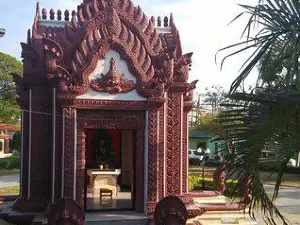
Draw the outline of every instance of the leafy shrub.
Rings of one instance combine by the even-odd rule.
[[[199,176],[189,176],[189,186],[190,190],[217,190],[217,187],[214,181],[213,182],[213,178],[203,178]],[[236,186],[238,181],[237,180],[233,180],[229,179],[225,181],[225,190],[224,195],[227,196],[234,197],[241,196],[242,193],[238,193],[236,189]],[[203,181],[204,183],[204,189],[203,186]]]
[[[215,159],[209,159],[206,163],[205,161],[205,166],[211,167],[215,167],[216,168],[220,166],[220,161]]]
[[[0,169],[2,170],[7,169],[5,170],[12,169],[18,169],[20,166],[20,158],[16,156],[12,155],[12,156],[5,158],[1,158],[0,161]]]
[[[189,165],[200,165],[200,160],[196,158],[189,158]]]
[[[22,132],[18,131],[13,135],[13,137],[10,141],[10,148],[12,151],[12,152],[16,151],[14,152],[20,152],[21,148],[21,133]],[[18,154],[20,153],[15,153]]]

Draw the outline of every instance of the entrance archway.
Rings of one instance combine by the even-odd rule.
[[[136,140],[134,155],[134,163],[132,163],[134,174],[133,179],[134,177],[132,192],[133,210],[139,212],[144,212],[144,139],[145,117],[145,111],[128,111],[92,110],[79,110],[78,113],[77,136],[77,160],[81,166],[77,166],[76,189],[78,194],[80,194],[80,199],[81,205],[85,205],[86,187],[85,189],[86,179],[86,130],[89,129],[116,130],[133,130],[135,134],[135,142]]]

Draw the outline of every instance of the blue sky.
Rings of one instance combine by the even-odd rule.
[[[247,54],[240,55],[229,60],[221,72],[219,65],[215,65],[214,56],[217,50],[227,45],[232,44],[240,40],[241,32],[246,22],[245,18],[232,25],[228,26],[228,24],[242,9],[235,4],[238,3],[250,3],[254,0],[153,0],[133,0],[135,5],[140,5],[143,11],[149,16],[163,16],[168,15],[173,11],[175,22],[180,32],[184,52],[194,52],[192,70],[190,74],[190,80],[199,79],[198,90],[203,91],[205,87],[216,85],[221,85],[227,90],[231,83],[238,74],[238,70]],[[0,41],[0,51],[14,56],[20,60],[21,51],[20,42],[26,42],[27,29],[31,28],[35,12],[36,0],[11,0],[10,2],[1,0],[0,7],[2,10],[0,18],[0,27],[6,28],[6,35]],[[49,11],[51,8],[64,10],[67,9],[72,10],[77,8],[75,7],[83,1],[81,0],[40,0],[40,9],[45,8]],[[253,83],[254,75],[248,82]]]

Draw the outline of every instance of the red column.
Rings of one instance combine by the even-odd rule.
[[[74,161],[75,159],[74,150],[75,144],[74,146],[75,130],[76,110],[73,108],[67,107],[63,109],[64,119],[64,173],[64,197],[74,198]]]
[[[82,129],[78,129],[77,138],[77,163],[76,182],[76,200],[79,205],[83,208],[84,206],[84,198],[85,178],[85,140],[86,136],[84,130]]]
[[[182,131],[181,133],[182,123],[181,119],[182,117],[182,94],[177,92],[169,92],[167,102],[167,153],[166,158],[167,156],[166,163],[167,169],[166,173],[167,177],[167,195],[181,195],[181,178],[182,160],[181,156],[182,146]]]
[[[157,160],[158,140],[157,136],[158,126],[158,110],[154,109],[150,110],[149,109],[148,116],[148,212],[150,212],[154,211],[155,206],[157,202]]]
[[[159,109],[158,136],[158,142],[159,140],[158,147],[159,147],[158,152],[158,170],[159,168],[158,175],[158,200],[161,200],[164,196],[164,192],[165,186],[164,188],[165,182],[165,104]]]
[[[182,190],[183,194],[187,193],[189,188],[188,185],[188,144],[188,114],[190,110],[188,108],[184,107],[183,116],[182,136]]]

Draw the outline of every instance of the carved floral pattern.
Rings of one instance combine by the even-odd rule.
[[[148,158],[148,163],[149,161],[148,170],[148,183],[148,202],[156,202],[157,198],[157,156],[158,158],[157,151],[157,141],[158,143],[157,132],[158,112],[157,110],[150,110],[148,116],[148,153],[149,151]]]

